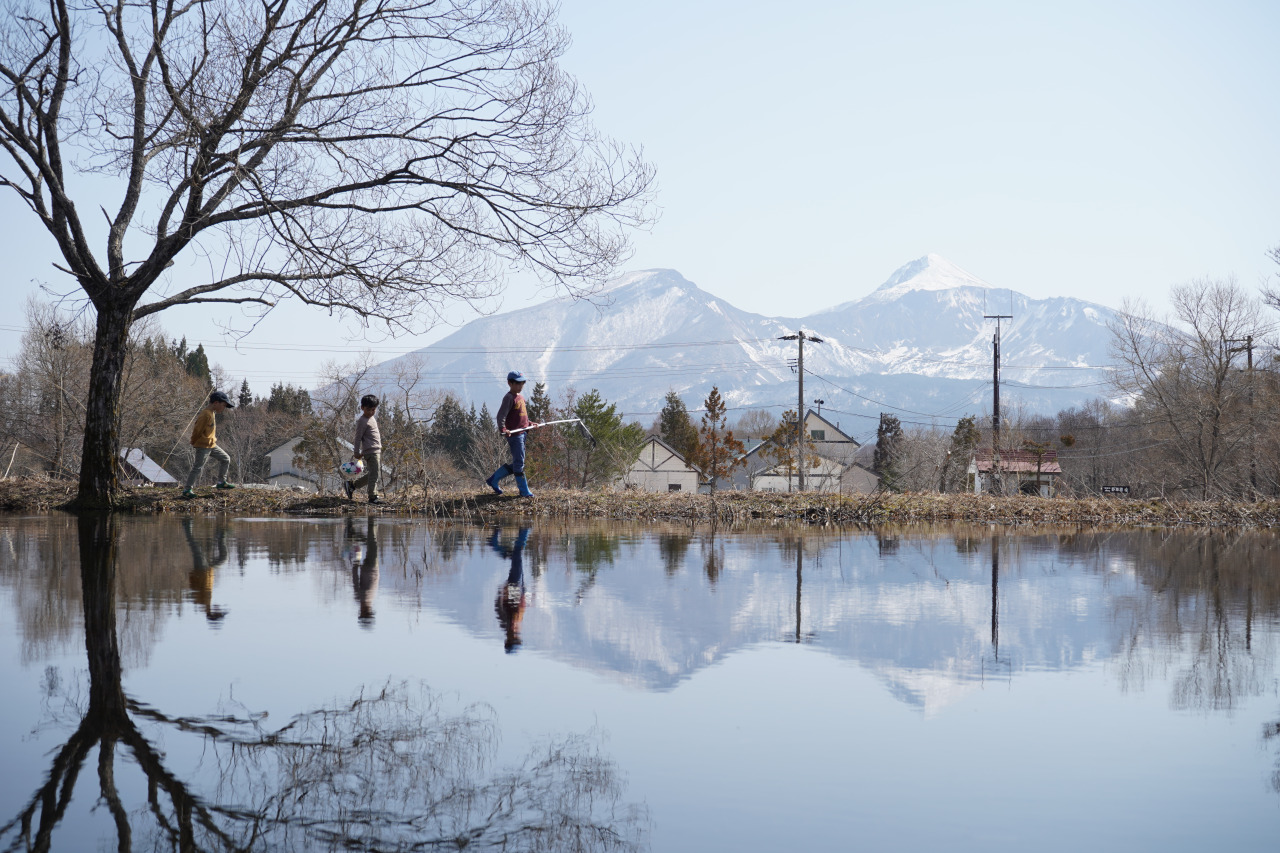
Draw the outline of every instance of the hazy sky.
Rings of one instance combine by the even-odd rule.
[[[904,263],[935,251],[997,288],[1011,288],[1035,297],[1069,295],[1117,307],[1126,295],[1162,304],[1170,286],[1196,277],[1232,275],[1249,288],[1280,271],[1265,255],[1280,242],[1280,114],[1274,105],[1280,78],[1280,2],[1079,2],[813,2],[797,5],[689,0],[624,4],[563,0],[561,19],[575,39],[564,64],[594,97],[599,129],[641,147],[658,172],[660,219],[650,233],[637,234],[630,269],[669,267],[745,310],[799,316],[867,294]],[[342,323],[296,305],[276,310],[245,343],[295,346],[333,343],[334,353],[227,348],[218,328],[229,312],[189,307],[160,315],[170,333],[207,344],[212,358],[263,393],[274,379],[307,384],[324,358],[347,358],[364,344],[345,342]],[[0,202],[10,308],[17,310],[36,279],[66,289],[51,268],[52,248],[7,199]],[[500,310],[522,307],[549,295],[528,282],[513,282]],[[22,314],[12,309],[9,323],[0,323],[0,357],[14,355]],[[376,349],[391,354],[443,336],[443,329],[422,338],[382,342]]]

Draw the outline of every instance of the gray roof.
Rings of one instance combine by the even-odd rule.
[[[177,484],[178,481],[167,472],[140,449],[125,449],[120,452],[121,458],[131,466],[141,475],[154,484]]]

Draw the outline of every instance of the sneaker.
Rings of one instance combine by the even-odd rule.
[[[368,503],[377,505],[378,504],[382,504],[383,500],[379,497],[375,497],[368,498]]]
[[[219,483],[215,486],[216,489],[229,490],[235,489],[237,487],[234,485],[224,481]]]
[[[343,481],[343,488],[347,499],[353,501],[355,489],[350,481]]]
[[[184,489],[180,496],[181,498],[188,499],[197,497],[196,493],[191,489]]]

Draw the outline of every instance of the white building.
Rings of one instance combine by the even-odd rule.
[[[974,493],[986,493],[990,491],[993,474],[998,477],[1003,491],[1043,497],[1053,497],[1055,490],[1056,480],[1062,473],[1056,450],[1047,450],[1039,454],[1029,450],[1001,450],[997,459],[989,449],[976,451],[968,467],[968,481]]]
[[[873,473],[854,462],[854,457],[861,445],[832,422],[813,410],[807,410],[804,424],[810,443],[806,449],[805,491],[832,493],[868,493],[878,487],[878,480]],[[798,490],[798,479],[793,467],[789,474],[787,465],[777,463],[770,454],[771,442],[765,442],[750,448],[744,456],[744,463],[733,475],[733,488],[775,492],[788,492]]]
[[[637,459],[622,477],[623,486],[649,492],[678,492],[697,493],[701,476],[697,469],[693,468],[678,451],[656,436],[651,436],[643,446]]]
[[[270,462],[270,469],[267,480],[268,484],[278,487],[287,488],[296,486],[310,491],[339,492],[342,481],[335,470],[321,474],[299,465],[294,461],[297,454],[297,445],[302,441],[302,437],[298,436],[278,446],[266,454]],[[354,448],[347,440],[339,439],[339,443],[350,451]]]
[[[178,485],[178,481],[140,449],[130,448],[121,450],[119,471],[121,481],[130,486],[163,485]]]

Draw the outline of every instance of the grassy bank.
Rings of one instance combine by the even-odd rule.
[[[1150,526],[1218,526],[1268,528],[1280,526],[1280,501],[1270,500],[1251,503],[1220,501],[1184,502],[1114,498],[1050,499],[972,495],[907,494],[856,495],[778,494],[730,492],[709,496],[541,489],[533,499],[452,491],[417,491],[388,498],[386,503],[372,508],[361,499],[354,502],[335,496],[317,496],[294,491],[244,488],[225,493],[207,489],[196,499],[181,499],[177,488],[142,488],[125,491],[119,510],[128,513],[204,514],[337,516],[374,510],[382,515],[486,520],[491,519],[539,518],[746,523],[755,521],[831,524],[954,520],[1003,524],[1096,524]],[[46,480],[9,480],[0,482],[0,511],[11,513],[41,512],[65,508],[75,495],[74,483]]]

